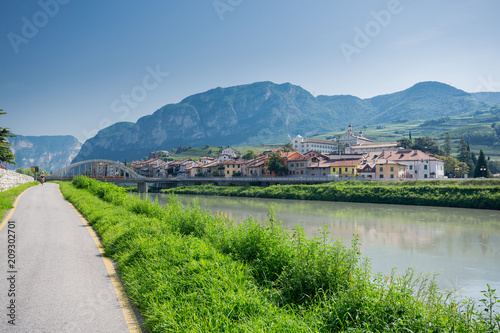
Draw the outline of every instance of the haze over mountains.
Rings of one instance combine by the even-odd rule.
[[[56,171],[70,164],[72,160],[76,157],[81,148],[81,144],[74,136],[26,136],[18,135],[13,138],[7,138],[12,145],[12,151],[15,156],[17,165],[7,164],[8,169],[29,168],[32,166],[38,166],[48,171]]]
[[[346,126],[350,123],[354,125],[370,125],[401,120],[428,119],[465,114],[489,108],[500,96],[493,93],[471,94],[439,82],[422,82],[400,92],[363,99],[349,95],[327,96],[314,96],[303,88],[289,83],[277,84],[270,82],[258,82],[256,83],[226,88],[218,88],[187,97],[179,103],[166,105],[150,115],[141,118],[135,123],[118,123],[100,131],[97,135],[84,143],[74,162],[94,158],[106,158],[116,160],[131,160],[145,157],[149,152],[161,149],[169,150],[178,146],[229,145],[237,146],[287,142],[298,133],[306,137],[323,132],[337,130]]]

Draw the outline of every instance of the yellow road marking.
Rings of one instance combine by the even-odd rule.
[[[97,235],[92,227],[88,222],[74,206],[73,204],[67,201],[68,203],[77,214],[82,221],[85,225],[96,245],[100,253],[105,265],[116,293],[119,303],[125,318],[126,323],[128,327],[130,333],[142,333],[140,326],[130,303],[122,285],[118,275],[110,259],[104,256],[104,252],[103,247]],[[62,194],[59,187],[59,192]]]
[[[7,222],[12,216],[19,201],[21,197],[28,189],[33,188],[31,187],[30,187],[19,194],[13,204],[13,208],[11,209],[9,213],[4,219],[0,225],[0,232],[6,224]]]

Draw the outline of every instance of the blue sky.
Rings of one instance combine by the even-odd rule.
[[[331,1],[207,0],[176,1],[172,0],[118,1],[41,0],[37,1],[1,1],[0,6],[0,108],[9,113],[0,118],[0,126],[9,127],[15,133],[23,135],[74,135],[82,142],[104,127],[119,121],[135,121],[166,104],[178,102],[189,95],[211,89],[260,81],[289,82],[303,87],[315,95],[350,94],[364,98],[403,90],[421,81],[439,81],[469,92],[482,91],[500,91],[500,19],[500,2],[496,0],[440,0]]]

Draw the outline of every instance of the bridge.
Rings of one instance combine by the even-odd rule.
[[[52,174],[47,176],[47,180],[55,180],[70,181],[77,176],[85,176],[105,182],[109,182],[117,184],[130,184],[137,185],[138,192],[143,193],[147,192],[148,184],[156,184],[157,187],[163,187],[167,188],[181,186],[206,184],[225,185],[257,185],[292,184],[315,184],[329,182],[340,179],[327,176],[311,176],[305,177],[295,176],[275,177],[271,176],[253,177],[213,177],[171,178],[159,178],[145,177],[141,175],[119,162],[109,160],[93,159],[72,164]],[[349,178],[351,181],[354,177]]]
[[[147,178],[139,174],[121,163],[115,161],[99,159],[93,159],[74,163],[52,174],[47,176],[47,180],[55,180],[70,181],[77,176],[85,176],[107,182],[118,183],[136,184],[139,192],[147,192]]]

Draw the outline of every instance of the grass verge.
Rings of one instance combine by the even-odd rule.
[[[332,242],[325,228],[322,238],[306,239],[300,227],[289,233],[277,222],[271,208],[267,221],[259,222],[251,218],[237,225],[226,219],[200,210],[196,203],[185,208],[172,197],[168,205],[162,207],[157,203],[130,197],[119,187],[78,176],[72,183],[60,183],[62,193],[89,221],[101,237],[107,255],[116,261],[128,294],[146,320],[145,327],[152,332],[448,332],[489,332],[498,329],[500,318],[494,310],[496,297],[493,291],[483,307],[471,300],[456,301],[447,294],[440,293],[432,279],[409,270],[404,276],[388,275],[373,275],[370,271],[369,262],[361,260],[356,239],[350,248],[339,242]]]
[[[38,181],[22,184],[16,187],[0,192],[0,216],[4,217],[6,212],[10,209],[13,208],[13,204],[17,196],[18,196],[25,190],[33,186],[40,184]]]
[[[267,187],[251,186],[221,186],[205,185],[191,186],[162,190],[163,193],[252,197],[284,199],[293,199],[352,202],[434,206],[488,209],[500,209],[500,181],[493,180],[455,181],[438,181],[379,182],[361,181],[341,181],[317,185],[276,185]]]

